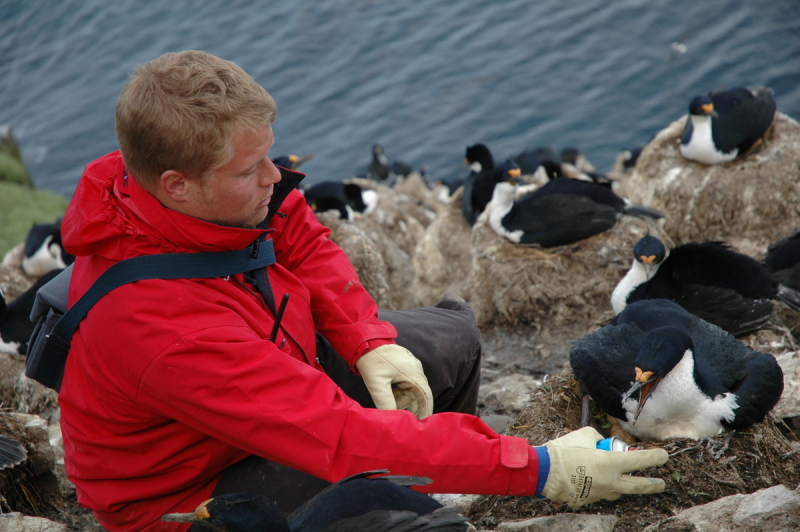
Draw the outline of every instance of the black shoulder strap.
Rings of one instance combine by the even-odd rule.
[[[241,250],[224,252],[188,253],[177,253],[142,256],[129,259],[116,263],[103,273],[88,290],[64,315],[58,322],[47,339],[42,356],[48,363],[39,368],[38,381],[58,383],[60,380],[70,347],[71,339],[79,324],[95,303],[111,290],[128,283],[148,279],[177,279],[223,277],[245,272],[270,265],[276,262],[272,241],[266,240]]]

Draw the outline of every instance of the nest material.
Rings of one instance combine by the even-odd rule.
[[[0,471],[0,509],[3,513],[10,512],[21,512],[27,515],[55,518],[61,516],[64,503],[57,476],[53,473],[54,457],[47,438],[47,431],[43,427],[44,423],[40,420],[41,426],[25,426],[26,420],[32,416],[22,416],[0,410],[0,434],[21,443],[28,453],[28,458],[20,464]]]
[[[535,350],[566,359],[571,341],[588,333],[613,318],[610,296],[615,286],[629,270],[633,259],[632,248],[647,232],[671,242],[657,224],[627,215],[609,230],[573,244],[546,249],[515,244],[496,234],[488,224],[485,212],[479,219],[472,231],[472,269],[466,292],[479,326],[483,329],[489,325],[511,327],[533,323],[538,329]]]
[[[677,120],[663,130],[644,148],[632,175],[622,182],[622,192],[631,200],[666,212],[668,217],[663,228],[680,244],[691,241],[722,240],[731,244],[742,252],[754,256],[762,254],[770,243],[800,229],[800,123],[778,112],[771,128],[762,143],[747,154],[727,163],[715,165],[706,165],[683,159],[679,147],[686,116]]]
[[[428,227],[418,242],[413,256],[414,276],[412,291],[417,305],[424,306],[432,305],[439,301],[442,295],[447,292],[453,292],[469,299],[464,289],[470,274],[471,262],[471,250],[470,243],[471,227],[464,218],[461,209],[463,194],[463,186],[453,194],[449,203],[439,210],[438,216]]]
[[[800,482],[800,455],[796,438],[784,435],[782,422],[770,415],[765,421],[743,431],[728,433],[702,440],[678,439],[637,444],[641,448],[665,448],[671,457],[664,466],[652,468],[638,474],[663,478],[667,489],[661,494],[642,496],[625,496],[614,502],[602,501],[577,510],[543,501],[535,501],[528,497],[482,496],[469,508],[468,517],[477,525],[486,526],[492,523],[572,512],[618,516],[617,532],[636,531],[687,508],[738,493],[745,494],[778,484],[794,489]],[[551,376],[533,395],[530,402],[510,426],[509,435],[527,438],[532,445],[540,445],[578,428],[582,396],[580,386],[570,373]],[[593,418],[602,431],[610,431],[614,426],[602,410],[594,409]]]

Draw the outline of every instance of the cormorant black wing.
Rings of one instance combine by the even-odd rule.
[[[367,478],[387,471],[370,471],[346,478],[328,487],[305,503],[287,518],[293,532],[316,532],[345,519],[355,518],[377,510],[384,511],[409,511],[421,515],[428,514],[443,506],[427,495],[412,490],[407,486],[428,484],[431,480],[423,477],[402,477],[398,476]]]
[[[779,401],[784,387],[782,371],[774,356],[754,350],[746,359],[746,376],[734,385],[733,390],[737,396],[738,407],[735,411],[735,418],[732,423],[722,422],[726,428],[737,430],[744,429],[763,420],[769,412]]]
[[[766,132],[772,122],[776,109],[776,105],[770,89],[759,89],[755,94],[746,88],[736,88],[708,94],[719,116],[712,119],[712,134],[716,147],[727,154],[738,147],[740,155],[744,153]]]
[[[763,264],[748,256],[732,250],[721,242],[704,242],[702,243],[689,243],[678,246],[671,251],[669,256],[660,267],[656,275],[668,277],[676,283],[683,284],[699,284],[733,289],[744,296],[752,298],[774,298],[776,291],[776,284]]]
[[[763,420],[767,413],[777,404],[783,389],[783,374],[774,356],[757,351],[720,328],[697,318],[690,327],[690,333],[695,349],[695,380],[700,388],[712,398],[731,392],[736,395],[738,408],[734,411],[735,417],[734,422],[721,421],[726,428],[740,430]]]
[[[474,172],[470,172],[465,179],[462,201],[462,213],[464,217],[470,225],[473,225],[479,214],[475,214],[473,209],[472,198],[475,179],[478,174]]]
[[[523,230],[523,234],[519,243],[528,244],[539,243],[543,248],[569,244],[585,239],[614,227],[617,220],[617,211],[612,207],[597,203],[585,196],[566,194],[549,194],[542,197],[534,194],[524,196],[515,202],[514,208],[503,218],[502,225],[509,231]]]
[[[574,375],[583,388],[604,411],[617,418],[626,419],[626,413],[622,406],[622,395],[629,390],[635,380],[634,363],[644,334],[637,326],[630,324],[607,325],[573,342],[570,351],[569,359]]]
[[[27,459],[27,452],[24,446],[15,440],[0,435],[0,469],[5,469],[17,465],[26,459]]]
[[[751,333],[761,328],[769,319],[772,313],[774,305],[770,300],[745,298],[733,290],[714,286],[708,286],[697,284],[676,285],[668,298],[675,302],[692,314],[718,326],[737,337]],[[654,290],[651,297],[667,297]]]

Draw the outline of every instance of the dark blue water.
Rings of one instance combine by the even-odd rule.
[[[311,182],[343,178],[362,171],[370,160],[372,144],[381,142],[388,156],[418,166],[427,163],[432,177],[448,179],[460,175],[465,146],[479,141],[488,144],[498,159],[539,144],[579,147],[601,171],[608,169],[619,150],[641,144],[685,112],[692,96],[720,87],[763,85],[773,87],[780,111],[800,120],[800,2],[789,0],[758,2],[742,0],[578,0],[443,1],[295,0],[290,2],[155,0],[0,0],[0,123],[12,126],[37,186],[71,195],[85,163],[116,148],[112,119],[116,100],[131,68],[169,50],[204,49],[238,63],[275,96],[279,107],[273,155],[316,153],[316,158],[302,167]],[[670,42],[684,41],[688,51],[671,59]]]

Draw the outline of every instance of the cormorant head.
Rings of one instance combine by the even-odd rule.
[[[712,116],[716,118],[719,116],[714,109],[713,103],[709,97],[705,95],[695,96],[690,103],[689,110],[690,115],[701,116]]]
[[[308,154],[303,156],[299,156],[291,154],[289,155],[283,155],[273,159],[273,163],[278,166],[289,169],[295,170],[303,163],[309,160],[314,158],[314,154]]]
[[[498,182],[507,181],[514,179],[519,178],[521,174],[521,170],[518,164],[513,159],[509,158],[504,161],[495,167],[495,172],[494,174]]]
[[[467,147],[465,155],[465,161],[464,166],[465,168],[475,163],[479,163],[484,170],[493,169],[495,165],[492,155],[488,147],[483,144],[477,144]]]
[[[680,362],[687,350],[693,351],[693,344],[691,339],[684,329],[671,326],[665,326],[653,330],[644,337],[635,360],[635,377],[636,381],[628,393],[628,397],[638,390],[639,396],[637,410],[633,420],[634,425],[645,404],[660,381]]]
[[[199,524],[220,532],[290,532],[287,519],[274,502],[261,496],[241,493],[222,495],[208,500],[199,505],[193,513],[180,513],[164,515],[161,521]]]
[[[640,263],[645,269],[648,279],[653,275],[665,258],[666,254],[666,249],[663,243],[658,238],[648,235],[639,240],[635,245],[633,249],[633,253],[636,261]]]

